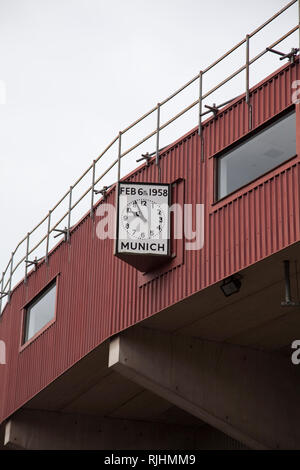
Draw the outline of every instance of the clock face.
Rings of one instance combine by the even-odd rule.
[[[143,240],[146,239],[159,239],[164,226],[166,222],[165,210],[156,202],[145,197],[140,199],[136,199],[128,203],[124,209],[121,218],[123,226],[128,233],[130,238]]]
[[[119,197],[117,241],[117,253],[123,253],[134,254],[169,255],[169,198],[170,190],[169,185],[160,184],[138,183],[119,183]]]

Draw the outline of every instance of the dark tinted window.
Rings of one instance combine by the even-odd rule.
[[[290,158],[296,155],[296,119],[295,112],[292,112],[261,131],[245,142],[229,152],[218,158],[218,199],[222,198],[246,184],[274,168]]]
[[[40,330],[51,320],[54,318],[55,313],[56,291],[56,280],[42,293],[38,296],[30,303],[26,309],[26,322],[25,327],[24,342],[26,342],[36,334]]]

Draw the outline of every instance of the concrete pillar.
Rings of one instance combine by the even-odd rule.
[[[292,364],[290,358],[274,353],[269,353],[223,343],[211,342],[139,327],[126,330],[110,342],[109,366],[123,375],[162,397],[251,448],[260,449],[300,449],[300,369]]]

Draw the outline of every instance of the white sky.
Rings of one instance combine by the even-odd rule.
[[[234,0],[220,1],[170,0],[0,0],[0,82],[6,86],[6,104],[0,104],[0,206],[1,210],[0,253],[0,271],[4,269],[15,246],[40,220],[115,136],[118,132],[169,95],[239,41],[286,4],[288,0],[253,0],[249,2]],[[295,6],[276,25],[269,41],[268,30],[252,43],[261,50],[297,23],[297,7]],[[252,85],[284,63],[273,57],[250,76]],[[198,124],[195,115],[189,121],[161,139],[164,145]],[[244,78],[240,77],[241,90],[232,88],[228,96],[221,93],[207,102],[223,102],[229,96],[237,95],[243,90]],[[232,62],[227,67],[222,65],[208,80],[221,80],[227,70],[232,72]],[[276,48],[286,50],[299,44],[295,35],[292,42]],[[183,106],[198,98],[195,93],[190,100],[183,98]],[[130,158],[134,162],[142,152],[138,151]],[[148,131],[156,127],[154,118]],[[155,150],[150,145],[142,150]],[[244,51],[240,57],[244,60]]]

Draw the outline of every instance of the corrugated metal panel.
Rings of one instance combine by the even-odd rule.
[[[243,97],[231,105],[214,120],[208,121],[204,127],[205,163],[201,162],[199,137],[196,129],[166,150],[161,160],[162,181],[171,182],[179,178],[185,178],[185,202],[192,204],[200,203],[205,204],[205,241],[203,250],[184,252],[184,263],[139,287],[137,271],[113,256],[113,240],[99,241],[95,234],[96,224],[86,216],[71,234],[71,244],[61,243],[50,256],[48,266],[42,265],[29,277],[27,285],[21,284],[14,290],[11,301],[0,320],[0,338],[7,342],[8,367],[0,367],[0,381],[1,419],[6,417],[108,337],[149,316],[295,242],[300,240],[299,199],[300,173],[299,158],[289,162],[216,205],[211,205],[213,192],[212,156],[234,141],[246,134],[248,130],[248,108]],[[57,320],[24,350],[19,352],[21,328],[21,307],[40,290],[59,272]],[[299,78],[299,65],[285,67],[257,87],[251,92],[251,102],[253,106],[253,124],[255,128],[291,104],[291,82]],[[150,165],[139,170],[130,177],[136,181],[154,181],[158,179],[156,165]],[[108,195],[107,202],[115,202],[115,190]]]
[[[237,197],[228,204],[225,204],[210,215],[209,228],[210,234],[215,234],[215,239],[211,237],[210,258],[212,260],[211,265],[209,284],[213,283],[266,257],[299,240],[299,173],[300,169],[299,162],[295,161],[282,166],[282,171],[272,173],[268,175],[263,183],[259,183],[252,189]]]

